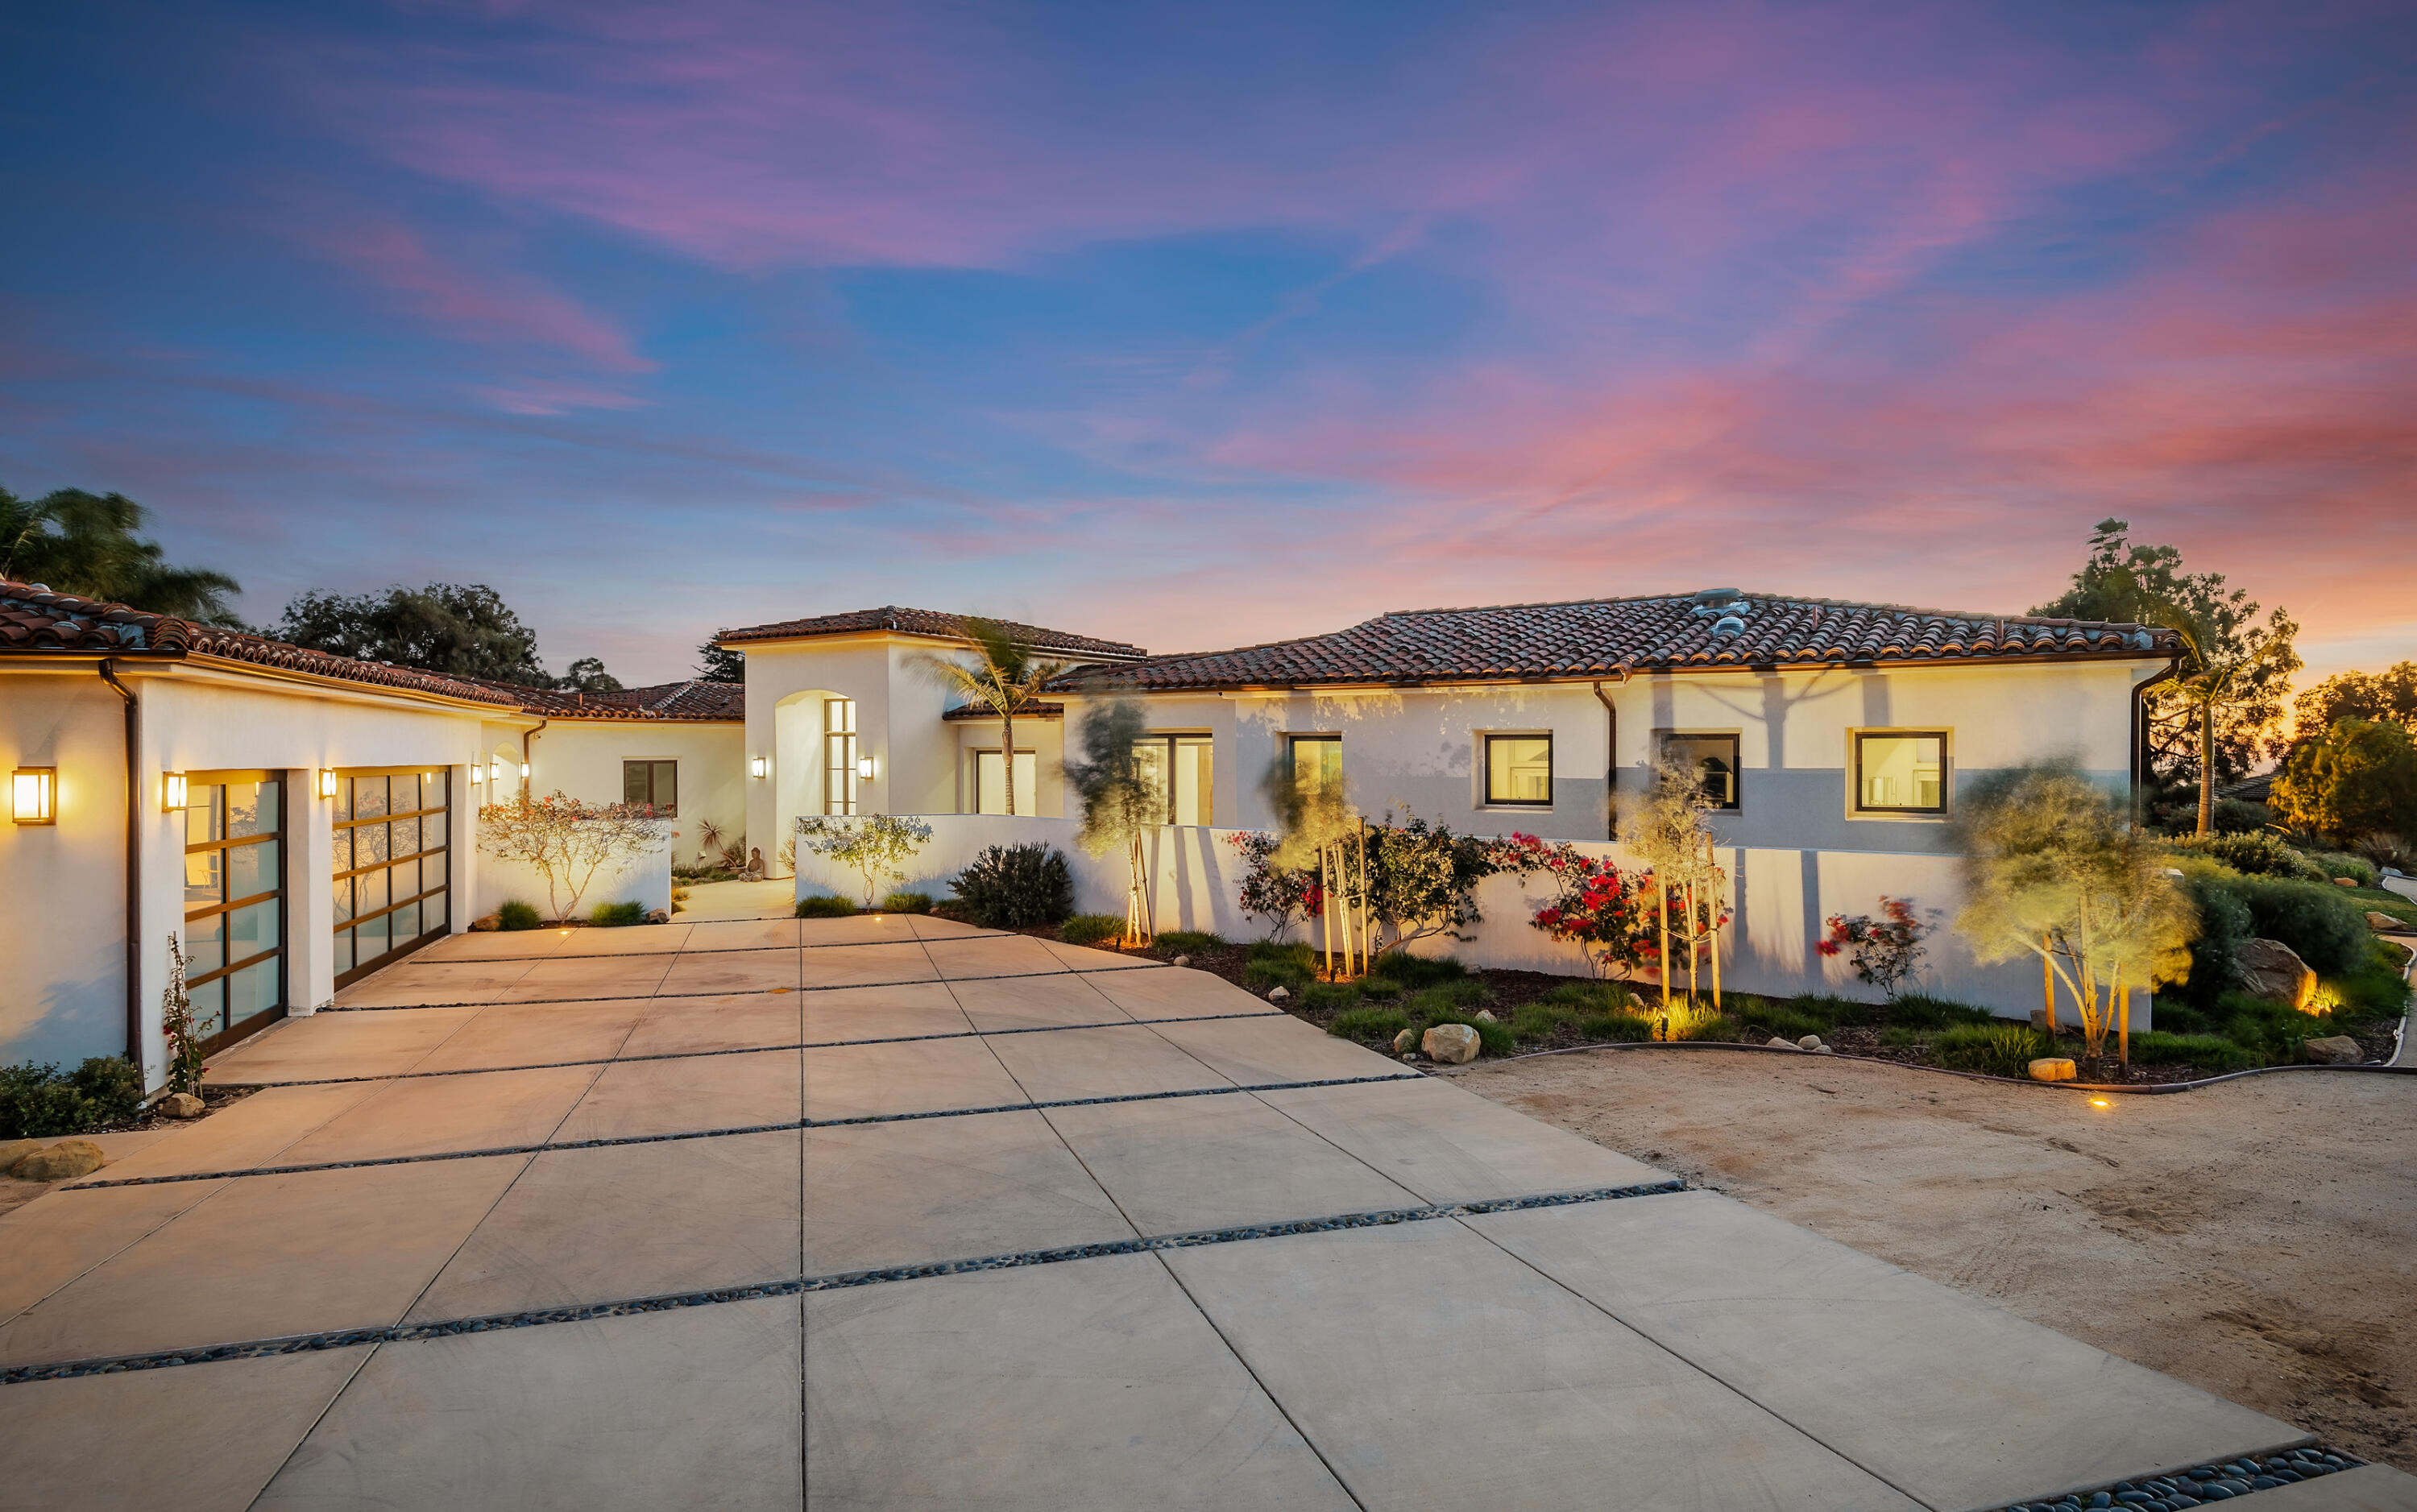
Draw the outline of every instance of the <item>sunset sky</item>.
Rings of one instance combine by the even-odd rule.
[[[989,612],[1179,652],[1329,629],[1388,609],[1735,587],[2012,612],[2052,597],[2107,514],[2300,617],[2308,675],[2417,655],[2417,9],[2404,4],[1559,5],[912,4],[98,4],[0,11],[0,487],[121,490],[151,507],[175,557],[233,571],[260,622],[295,592],[443,580],[491,582],[535,626],[550,666],[595,653],[628,682],[681,676],[713,627],[889,602]]]

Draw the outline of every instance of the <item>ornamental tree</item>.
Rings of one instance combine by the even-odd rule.
[[[1068,788],[1081,799],[1083,823],[1079,839],[1095,857],[1121,846],[1126,851],[1130,873],[1125,941],[1143,945],[1152,934],[1148,900],[1148,871],[1143,835],[1164,822],[1167,802],[1163,788],[1136,748],[1147,733],[1147,718],[1137,702],[1119,699],[1095,708],[1084,719],[1079,735],[1083,755],[1064,763]]]
[[[863,879],[865,906],[870,909],[885,883],[905,879],[904,865],[932,839],[933,829],[921,821],[886,814],[853,816],[799,816],[795,824],[796,851],[828,857],[846,869],[857,870]]]
[[[1966,904],[1955,922],[1984,963],[2034,955],[2069,991],[2080,1015],[2088,1058],[2101,1060],[2109,1029],[2118,1032],[2123,1058],[2128,1059],[2128,990],[2186,980],[2198,923],[2196,908],[2169,871],[2164,854],[2130,824],[2107,794],[2066,762],[2018,768],[1977,780],[1963,793],[1952,831],[1961,855]]]
[[[559,921],[573,918],[596,874],[609,864],[617,868],[646,853],[662,840],[663,829],[651,806],[640,804],[589,804],[557,792],[540,800],[522,793],[506,802],[480,807],[478,847],[483,852],[528,866],[545,879],[553,916]]]
[[[1459,931],[1482,920],[1474,894],[1480,882],[1506,869],[1494,845],[1471,836],[1456,835],[1439,821],[1432,824],[1414,814],[1396,824],[1389,812],[1385,823],[1367,831],[1367,909],[1392,936],[1376,950],[1377,955],[1398,950],[1416,940],[1445,934],[1466,939]]]
[[[1717,935],[1733,915],[1726,905],[1726,875],[1716,863],[1709,815],[1715,805],[1695,772],[1664,760],[1654,763],[1650,788],[1625,806],[1620,829],[1629,849],[1649,864],[1664,1007],[1670,997],[1670,949],[1666,944],[1672,915],[1679,919],[1688,972],[1690,1005],[1695,1001],[1697,963],[1709,949],[1713,1003],[1721,1002],[1721,967]]]

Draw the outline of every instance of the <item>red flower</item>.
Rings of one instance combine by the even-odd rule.
[[[1826,957],[1834,957],[1841,952],[1841,945],[1835,939],[1824,939],[1817,944],[1817,948],[1820,954]]]

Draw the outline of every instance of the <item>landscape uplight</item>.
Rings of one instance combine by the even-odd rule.
[[[12,819],[19,824],[54,824],[55,768],[16,768],[11,777]]]
[[[170,772],[163,775],[162,793],[162,811],[174,812],[183,810],[188,805],[189,785],[186,775],[180,772]]]
[[[2098,1108],[2110,1108],[2112,1104],[2110,1099],[2104,1097],[2092,1097],[2090,1101],[2091,1106]]]

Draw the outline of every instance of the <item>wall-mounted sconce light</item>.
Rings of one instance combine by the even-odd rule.
[[[163,775],[162,794],[162,811],[174,812],[183,810],[188,805],[189,785],[186,775],[180,772],[170,772]]]
[[[524,781],[530,777],[531,771],[530,764],[525,761],[519,763],[519,776]]]
[[[869,780],[874,777],[874,763],[871,756],[859,757],[857,765],[857,774],[859,779]]]
[[[500,760],[491,758],[487,765],[489,782],[499,782],[503,779]]]
[[[749,764],[750,776],[754,779],[764,779],[768,774],[768,763],[766,757],[759,755],[750,757]]]
[[[50,824],[54,823],[55,768],[18,768],[13,773],[11,785],[12,817],[18,824]]]
[[[331,799],[337,795],[339,778],[334,768],[324,768],[319,771],[317,788],[319,798]]]
[[[468,765],[468,781],[474,786],[483,785],[486,770],[484,763],[475,761]]]

